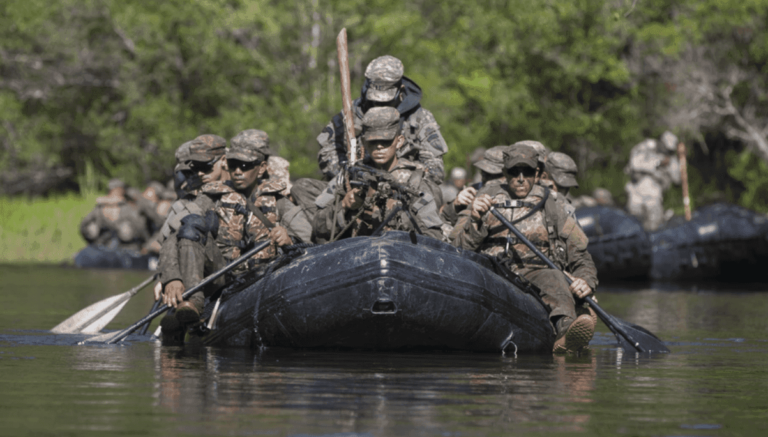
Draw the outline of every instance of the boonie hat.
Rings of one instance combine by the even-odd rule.
[[[501,174],[504,167],[504,151],[510,146],[500,145],[499,146],[495,146],[485,151],[483,159],[476,162],[473,165],[483,171],[490,174]]]
[[[363,139],[367,141],[386,140],[393,140],[400,134],[400,114],[395,108],[389,107],[373,107],[366,112],[363,117]]]
[[[534,148],[528,145],[514,144],[504,151],[504,166],[508,169],[521,165],[525,165],[535,169],[538,165],[538,161],[537,158],[538,154]]]
[[[233,159],[247,162],[262,161],[274,153],[269,147],[269,137],[267,133],[261,130],[253,129],[249,129],[239,133],[230,140],[230,147],[226,153],[227,159]]]
[[[579,186],[576,177],[578,170],[577,166],[573,159],[566,154],[559,152],[553,152],[548,155],[547,161],[545,165],[545,169],[552,179],[558,186],[567,188]]]
[[[226,140],[220,136],[209,134],[205,134],[197,137],[189,143],[189,147],[190,151],[189,160],[201,162],[207,162],[224,155],[226,146]]]
[[[390,55],[386,55],[377,58],[370,62],[365,71],[365,76],[369,81],[369,85],[366,94],[366,99],[376,102],[387,102],[391,101],[396,97],[404,72],[404,68],[402,62],[398,59]]]

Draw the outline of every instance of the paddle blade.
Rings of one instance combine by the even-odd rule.
[[[671,351],[664,345],[662,340],[646,329],[642,327],[617,318],[612,316],[614,323],[620,326],[635,342],[639,343],[640,347],[646,352],[651,353],[670,353]],[[636,348],[623,336],[618,335],[621,346],[625,352],[633,353],[637,352]]]
[[[109,323],[126,304],[133,295],[130,291],[118,295],[112,296],[89,306],[78,312],[51,329],[51,332],[58,334],[96,333]]]

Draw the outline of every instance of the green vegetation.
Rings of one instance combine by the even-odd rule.
[[[4,192],[45,194],[53,190],[92,190],[103,187],[110,177],[120,177],[133,186],[170,177],[175,147],[201,133],[216,133],[228,139],[247,127],[267,130],[278,153],[292,161],[291,172],[297,176],[317,176],[315,137],[340,107],[335,37],[341,27],[348,27],[353,88],[361,86],[365,65],[376,56],[389,53],[402,59],[408,75],[424,88],[423,104],[435,114],[450,148],[445,167],[464,165],[473,149],[533,138],[573,156],[582,170],[582,193],[603,185],[621,199],[626,176],[621,173],[631,147],[646,137],[656,137],[669,128],[689,145],[689,164],[707,192],[692,190],[695,205],[706,202],[705,196],[729,199],[751,208],[768,210],[761,194],[768,185],[768,175],[755,160],[768,158],[768,146],[762,133],[768,124],[768,79],[763,70],[768,60],[768,3],[764,0],[581,0],[464,2],[328,0],[295,1],[229,0],[151,2],[131,0],[10,0],[0,3],[0,143],[0,175]],[[727,153],[740,158],[718,163]]]
[[[74,194],[68,194],[44,199],[14,198],[11,199],[0,197],[0,263],[14,262],[47,263],[68,262],[76,252],[83,248],[86,244],[79,234],[79,225],[81,220],[94,206],[96,196],[82,196]]]

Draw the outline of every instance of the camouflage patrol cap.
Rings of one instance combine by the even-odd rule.
[[[545,168],[547,172],[555,183],[560,187],[570,188],[570,187],[579,187],[576,177],[578,170],[577,166],[573,159],[566,154],[559,152],[551,152],[548,156]]]
[[[118,188],[125,188],[125,184],[122,180],[118,179],[111,179],[108,183],[108,190],[112,190]]]
[[[478,168],[487,173],[495,175],[497,174],[501,174],[504,167],[504,151],[510,146],[502,145],[495,146],[485,151],[483,159],[476,162],[473,165]]]
[[[395,108],[389,107],[375,107],[368,110],[365,114],[362,121],[363,127],[363,138],[365,141],[388,140],[393,140],[399,135],[401,130],[400,123],[400,114]]]
[[[376,102],[387,102],[391,101],[396,97],[404,72],[404,68],[402,62],[398,59],[390,55],[386,55],[377,58],[370,62],[365,71],[365,76],[369,81],[369,86],[366,93],[366,99]]]
[[[269,137],[267,133],[261,130],[253,129],[249,129],[239,133],[230,140],[230,147],[227,152],[227,159],[233,159],[247,162],[262,161],[274,153],[269,147]]]
[[[518,144],[514,144],[504,151],[504,165],[507,170],[516,166],[525,165],[535,169],[538,165],[537,158],[538,154],[534,148],[528,145]]]
[[[189,170],[190,168],[188,163],[191,159],[190,144],[191,146],[192,140],[184,143],[177,149],[175,153],[176,165],[174,169],[174,172]]]
[[[515,143],[512,145],[524,145],[529,146],[534,148],[538,154],[537,159],[539,163],[546,163],[549,152],[549,149],[541,143],[537,141],[529,140],[524,140]]]
[[[190,152],[189,160],[203,162],[207,162],[224,155],[226,146],[226,140],[220,136],[209,134],[205,134],[197,137],[191,141],[189,146]]]

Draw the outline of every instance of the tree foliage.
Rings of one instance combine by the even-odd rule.
[[[259,128],[268,132],[276,149],[292,162],[291,171],[295,176],[317,176],[315,136],[340,108],[335,36],[342,27],[348,28],[353,87],[360,87],[367,62],[387,53],[403,59],[407,74],[424,89],[423,104],[435,114],[450,148],[445,167],[467,164],[467,156],[475,149],[532,138],[573,155],[582,170],[583,191],[601,185],[620,195],[626,178],[621,171],[632,145],[669,128],[694,146],[690,164],[705,166],[720,146],[740,156],[714,177],[728,177],[743,204],[760,206],[747,184],[768,185],[768,177],[742,160],[768,156],[762,149],[768,124],[764,67],[768,58],[765,28],[768,6],[761,0],[647,0],[453,1],[311,0],[307,1],[213,0],[147,2],[131,0],[7,0],[0,5],[0,166],[5,181],[28,178],[35,172],[56,176],[57,186],[76,188],[87,174],[105,180],[116,175],[136,184],[169,177],[175,147],[201,133],[215,133],[229,139],[242,129]]]

